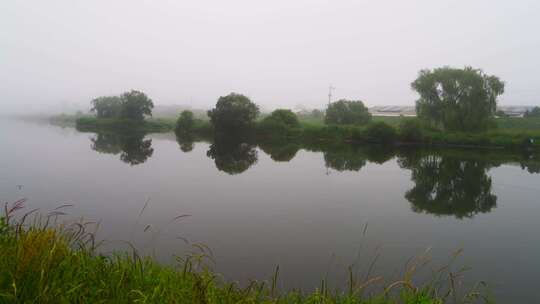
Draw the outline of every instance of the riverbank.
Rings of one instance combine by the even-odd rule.
[[[312,120],[301,120],[300,127],[291,129],[270,125],[266,125],[261,121],[256,122],[254,129],[254,136],[257,141],[287,141],[302,144],[318,142],[335,143],[371,143],[400,146],[451,147],[527,150],[540,150],[540,122],[533,119],[511,118],[497,119],[497,128],[486,132],[474,133],[452,132],[444,132],[414,125],[404,127],[401,121],[411,118],[397,117],[374,117],[373,122],[365,126],[348,126],[324,125],[322,121]],[[153,118],[141,122],[113,119],[99,119],[92,117],[81,117],[76,120],[76,128],[82,131],[100,131],[115,130],[136,131],[149,133],[162,132],[169,132],[175,129],[175,121],[171,119]],[[192,130],[195,135],[212,138],[213,130],[209,121],[203,120],[196,120]]]
[[[434,280],[416,285],[412,278],[416,265],[410,265],[402,279],[378,286],[383,280],[379,277],[368,277],[358,280],[350,271],[348,282],[341,291],[328,289],[324,279],[319,289],[309,293],[297,291],[282,291],[277,286],[279,278],[279,267],[267,282],[254,282],[242,287],[224,280],[204,263],[208,257],[208,249],[199,245],[200,252],[179,258],[176,266],[161,265],[152,258],[139,256],[136,251],[119,253],[106,256],[99,254],[97,250],[98,243],[86,224],[78,224],[53,226],[49,219],[63,214],[59,209],[44,217],[35,216],[30,225],[24,224],[30,220],[25,214],[16,222],[13,215],[22,207],[23,200],[5,208],[6,215],[0,218],[0,297],[2,303],[135,303],[139,302],[146,303],[325,303],[392,304],[402,303],[441,304],[458,298],[451,281],[454,274],[441,272],[434,275]],[[459,303],[482,298],[476,289],[454,303]]]

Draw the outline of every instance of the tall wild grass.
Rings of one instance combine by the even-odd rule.
[[[416,271],[425,265],[426,261],[419,259],[407,264],[407,270],[400,280],[386,282],[380,277],[371,275],[371,269],[366,276],[359,277],[349,268],[347,285],[341,290],[331,290],[323,279],[319,288],[312,292],[278,290],[279,266],[269,281],[253,281],[245,286],[228,282],[210,268],[211,252],[205,245],[194,244],[195,251],[176,258],[176,265],[161,265],[152,258],[142,256],[134,249],[130,252],[119,252],[109,255],[100,254],[98,248],[100,244],[94,237],[95,223],[75,222],[70,224],[60,223],[59,218],[64,215],[62,206],[46,214],[33,210],[23,213],[24,199],[10,205],[6,204],[0,222],[0,303],[320,303],[375,304],[405,303],[414,304],[471,303],[490,301],[476,288],[461,295],[455,290],[461,273],[448,271],[450,267],[444,267],[434,272],[431,279],[421,284],[415,284],[412,279]]]

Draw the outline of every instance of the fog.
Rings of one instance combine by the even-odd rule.
[[[72,0],[24,1],[6,0],[0,2],[0,113],[28,111],[58,111],[87,106],[91,98],[136,89],[146,92],[157,105],[181,104],[199,108],[209,108],[219,96],[234,92],[246,94],[265,109],[280,107],[292,108],[299,104],[311,108],[322,107],[326,104],[329,84],[335,85],[334,98],[362,99],[368,105],[413,105],[416,97],[409,87],[420,69],[448,65],[458,67],[469,65],[498,76],[507,83],[506,92],[501,99],[501,105],[527,105],[540,103],[540,34],[540,2],[535,0],[509,1],[492,0],[446,1],[365,1],[279,0],[265,1],[243,0],[215,1],[206,0],[190,1],[78,1]]]

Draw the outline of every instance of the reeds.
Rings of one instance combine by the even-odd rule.
[[[480,292],[482,285],[477,285],[461,296],[456,290],[462,271],[452,272],[449,264],[433,271],[432,279],[417,285],[413,281],[414,274],[430,263],[425,255],[411,260],[407,265],[402,278],[388,283],[379,276],[371,275],[372,269],[364,276],[356,276],[351,265],[347,270],[348,282],[343,290],[329,288],[326,281],[322,279],[320,288],[308,293],[297,291],[281,291],[278,287],[280,269],[278,265],[268,282],[253,281],[244,287],[228,282],[212,271],[213,259],[212,250],[203,244],[192,244],[193,251],[176,258],[177,264],[170,266],[161,265],[152,258],[139,255],[134,248],[131,254],[127,252],[102,255],[97,251],[101,243],[95,240],[95,230],[99,223],[79,222],[67,224],[58,221],[67,205],[58,208],[42,216],[34,209],[15,218],[17,212],[22,212],[24,199],[4,207],[4,216],[0,217],[0,303],[243,303],[327,303],[370,304],[410,303],[423,304],[458,303],[489,303],[488,299]],[[451,257],[456,258],[461,252],[457,252]]]

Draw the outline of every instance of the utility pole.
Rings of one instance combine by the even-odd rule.
[[[329,106],[332,101],[332,91],[336,88],[334,87],[330,84],[329,88],[328,99],[328,104]]]

